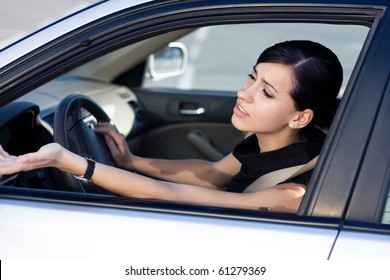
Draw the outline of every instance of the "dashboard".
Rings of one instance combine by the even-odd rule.
[[[56,106],[62,99],[71,94],[82,94],[90,97],[99,104],[115,124],[117,128],[122,134],[127,135],[131,132],[136,120],[136,114],[134,108],[139,103],[134,93],[127,87],[71,76],[64,76],[50,82],[22,97],[19,101],[28,101],[37,104],[40,109],[42,119],[47,122],[52,126]]]
[[[13,155],[18,155],[36,151],[42,146],[46,144],[54,141],[54,117],[57,106],[62,99],[71,94],[79,94],[88,96],[94,100],[107,114],[122,134],[128,135],[140,126],[135,125],[136,119],[136,110],[138,102],[134,93],[126,87],[72,76],[63,76],[46,84],[41,87],[36,89],[18,100],[0,109],[0,143],[5,150]],[[58,184],[58,175],[56,169],[44,168],[12,175],[0,176],[0,183],[4,185],[28,187],[34,187],[42,189],[54,189],[63,184]],[[81,112],[82,119],[91,129],[96,125],[96,120],[84,107]]]

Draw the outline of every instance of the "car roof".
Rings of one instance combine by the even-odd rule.
[[[116,0],[112,0],[108,1],[102,1],[76,12],[53,23],[11,44],[0,50],[0,68],[10,63],[16,59],[53,40],[75,29],[100,18],[127,8],[153,1],[151,0],[134,0],[130,1]]]
[[[109,15],[126,9],[132,7],[152,2],[159,2],[154,0],[133,0],[129,1],[117,0],[107,0],[99,2],[58,20],[7,46],[0,50],[0,68],[4,67],[17,59],[50,42],[64,35],[90,23]],[[371,6],[383,6],[388,7],[389,3],[388,0],[359,0],[325,1],[321,0],[305,1],[288,0],[280,1],[269,0],[263,3],[274,3],[278,5],[300,5],[311,4],[334,5]],[[237,1],[221,1],[221,5],[237,4]],[[264,1],[248,1],[247,4],[258,4]],[[244,1],[239,4],[244,4]]]

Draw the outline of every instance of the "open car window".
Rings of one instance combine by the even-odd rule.
[[[343,92],[355,65],[369,30],[367,26],[311,23],[258,23],[254,24],[242,24],[202,27],[174,40],[185,45],[188,52],[188,64],[185,72],[178,76],[165,78],[155,77],[146,69],[142,86],[146,88],[170,88],[204,90],[237,91],[241,87],[261,51],[274,44],[287,40],[311,40],[322,44],[330,48],[339,58],[344,70],[344,81],[341,92]]]
[[[177,30],[155,36],[126,46],[91,61],[45,84],[19,100],[35,103],[40,107],[43,127],[47,127],[51,134],[54,129],[54,114],[59,101],[70,94],[78,93],[92,97],[107,113],[118,127],[119,131],[126,135],[128,144],[133,152],[142,156],[173,159],[194,158],[209,160],[217,160],[228,154],[237,143],[244,138],[244,134],[236,131],[230,124],[230,119],[236,92],[242,85],[258,56],[266,47],[285,40],[300,39],[308,39],[322,43],[337,54],[344,68],[344,81],[340,94],[341,98],[360,54],[369,31],[367,26],[359,25],[314,23],[253,23],[251,24],[230,24]],[[7,179],[7,184],[38,184],[34,178],[40,174],[33,174],[14,181]],[[44,189],[75,191],[72,187],[56,186],[62,179],[55,179],[44,185]],[[85,122],[93,127],[96,122],[87,114]],[[199,141],[206,142],[207,149],[199,148]],[[175,52],[164,52],[165,48],[173,46]],[[335,108],[329,108],[333,115],[337,108],[337,103]],[[37,136],[37,145],[44,142]],[[330,122],[322,129],[327,132]],[[178,64],[179,71],[171,70]],[[219,96],[215,92],[225,93]],[[46,133],[44,141],[48,142]],[[194,144],[194,136],[198,142]],[[10,131],[8,126],[4,131]],[[54,178],[58,172],[53,172]]]

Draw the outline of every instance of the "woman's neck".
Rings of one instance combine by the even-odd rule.
[[[260,149],[260,152],[267,152],[279,149],[298,142],[304,141],[298,132],[296,133],[290,133],[286,135],[279,135],[279,137],[276,137],[273,133],[272,135],[268,134],[255,133],[257,138]]]

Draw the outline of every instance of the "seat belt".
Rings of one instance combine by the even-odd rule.
[[[316,163],[318,159],[318,156],[305,164],[290,167],[273,171],[263,175],[256,180],[249,186],[244,190],[244,193],[248,193],[255,192],[265,189],[265,188],[274,186],[289,179],[293,178],[306,172],[310,170],[314,169]]]

